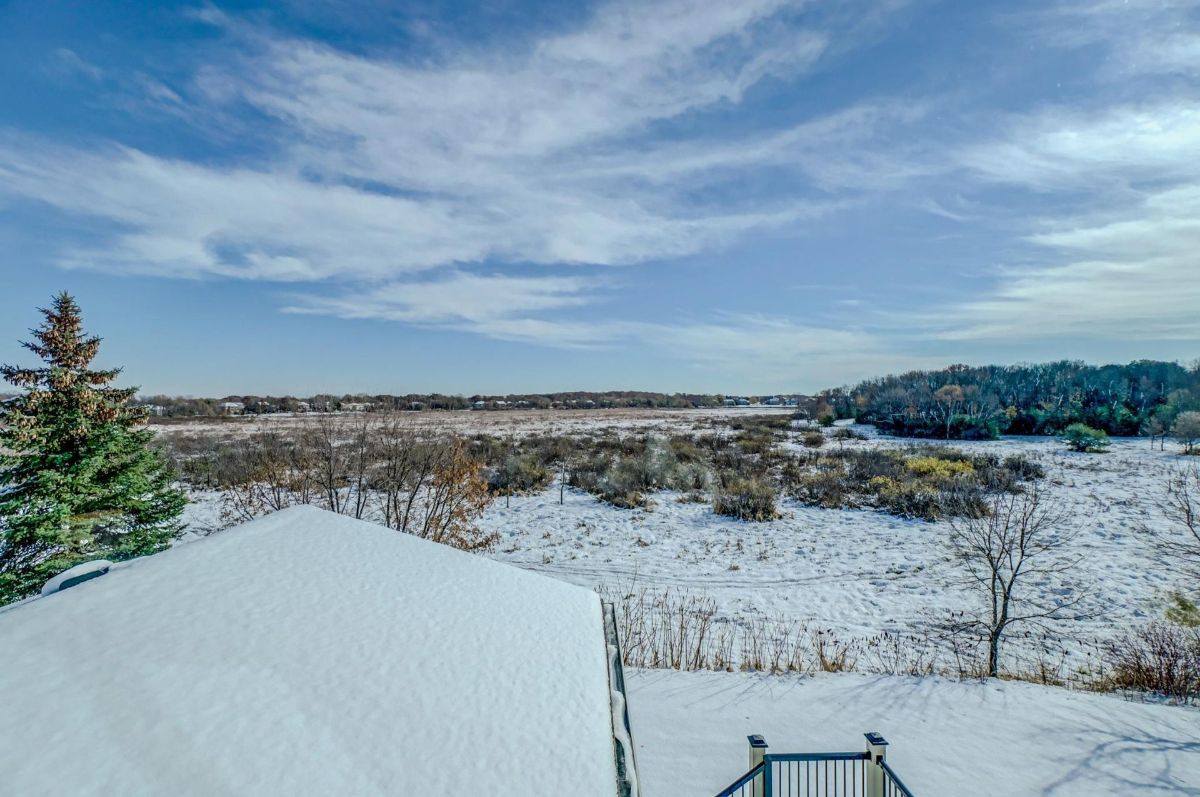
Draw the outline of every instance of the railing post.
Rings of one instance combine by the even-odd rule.
[[[763,736],[758,734],[748,736],[749,752],[749,771],[753,769],[764,762],[764,758],[767,752],[768,746]],[[764,769],[764,776],[760,778],[755,778],[752,782],[753,797],[764,797],[765,793],[764,787],[766,779],[765,766]]]
[[[866,742],[866,750],[869,756],[865,774],[866,797],[885,797],[885,774],[881,765],[885,759],[887,742],[879,733],[871,732],[865,734]]]

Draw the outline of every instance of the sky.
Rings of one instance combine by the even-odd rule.
[[[1096,363],[1200,358],[1200,2],[1096,0],[984,3],[923,0],[579,2],[337,2],[213,3],[9,0],[0,11],[0,362],[29,360],[18,344],[56,291],[75,293],[89,329],[105,338],[100,358],[147,394],[494,392],[625,389],[735,393],[808,392],[917,367],[1078,359]]]

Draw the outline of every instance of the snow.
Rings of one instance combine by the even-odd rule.
[[[40,595],[46,596],[59,591],[64,583],[81,577],[88,576],[94,578],[104,574],[112,567],[112,562],[105,560],[95,560],[77,565],[66,570],[47,581],[42,588]]]
[[[309,508],[293,508],[145,559],[115,565],[108,574],[85,585],[0,610],[0,720],[2,791],[13,794],[489,794],[550,793],[612,796],[616,781],[607,656],[599,599],[590,591],[374,526]]]
[[[879,731],[890,741],[889,760],[917,795],[1103,795],[1200,794],[1200,712],[1192,708],[1134,703],[1115,697],[1016,682],[982,683],[849,674],[806,677],[626,670],[640,785],[646,795],[710,795],[746,770],[746,734],[763,733],[775,751],[859,750],[866,731]],[[945,547],[946,524],[907,520],[871,510],[825,510],[783,500],[784,517],[771,523],[745,523],[712,514],[709,504],[680,503],[673,493],[655,493],[650,511],[617,509],[568,487],[561,506],[557,485],[541,493],[496,501],[480,524],[502,538],[487,556],[584,587],[679,588],[717,600],[717,622],[736,626],[767,617],[810,624],[860,638],[886,631],[913,631],[963,605],[964,593],[952,583]],[[1161,614],[1162,593],[1177,584],[1175,572],[1147,546],[1144,526],[1161,524],[1161,496],[1169,473],[1193,463],[1171,444],[1165,452],[1152,449],[1146,440],[1117,439],[1105,454],[1074,454],[1052,437],[952,443],[973,453],[1026,454],[1045,466],[1048,495],[1067,509],[1077,551],[1086,556],[1076,575],[1106,611],[1057,625],[1049,643],[1016,635],[1008,645],[1008,666],[1030,661],[1037,648],[1057,641],[1069,652],[1062,670],[1076,668],[1102,641]],[[867,440],[828,444],[852,447],[906,447],[910,441],[871,435]],[[199,521],[214,516],[214,494],[204,494],[188,512]],[[680,429],[666,421],[658,426],[627,426],[628,433]],[[1038,590],[1059,588],[1051,583],[1034,583]]]
[[[962,795],[1071,797],[1112,797],[1145,794],[1200,794],[1200,710],[1130,702],[1118,698],[1017,682],[960,682],[937,678],[856,675],[770,676],[741,673],[691,673],[626,670],[626,679],[643,791],[655,797],[712,795],[747,770],[747,734],[762,733],[774,753],[865,750],[864,732],[878,731],[888,740],[887,762],[919,797],[958,797]]]
[[[628,711],[626,696],[618,685],[623,679],[623,668],[621,661],[619,648],[615,645],[608,645],[610,694],[610,704],[615,740],[620,750],[621,774],[630,794],[638,794],[637,766],[635,762],[634,745],[630,731],[626,726]]]
[[[916,632],[973,600],[957,583],[946,547],[947,523],[904,519],[878,511],[822,509],[786,499],[780,502],[783,518],[769,523],[748,523],[713,514],[710,504],[680,503],[677,493],[656,493],[651,511],[616,509],[580,491],[567,490],[563,506],[556,487],[539,494],[497,501],[484,518],[482,527],[502,535],[493,557],[584,586],[608,585],[618,588],[683,589],[717,599],[718,621],[742,624],[755,619],[777,619],[831,629],[837,634],[867,639],[883,631]],[[1160,616],[1162,595],[1176,584],[1174,569],[1154,555],[1141,526],[1163,523],[1159,509],[1167,475],[1191,461],[1174,450],[1153,451],[1145,440],[1116,439],[1107,454],[1075,454],[1054,438],[1006,438],[998,441],[954,442],[953,446],[974,453],[1025,454],[1045,466],[1048,495],[1069,510],[1067,531],[1075,535],[1073,550],[1084,557],[1074,575],[1099,612],[1056,627],[1050,647],[1063,647],[1066,671],[1095,656],[1096,644],[1146,618]],[[1028,665],[1045,640],[1015,636],[1010,647],[1012,666]],[[845,442],[848,447],[903,447],[914,442],[874,436],[867,440]],[[1050,581],[1030,585],[1044,591],[1061,588]]]
[[[904,519],[878,511],[822,509],[786,499],[779,503],[784,517],[769,523],[747,523],[714,514],[707,503],[680,503],[677,493],[653,493],[650,511],[618,509],[568,487],[561,506],[557,484],[540,493],[495,501],[481,520],[483,530],[501,535],[491,557],[588,588],[604,585],[619,590],[676,588],[717,600],[716,622],[742,626],[755,620],[778,620],[831,630],[839,638],[867,639],[882,632],[917,633],[973,600],[956,583],[946,547],[947,523]],[[1162,494],[1168,474],[1195,459],[1179,455],[1177,445],[1154,451],[1145,439],[1115,439],[1107,454],[1073,454],[1054,438],[1011,437],[995,441],[953,441],[952,446],[974,453],[1025,454],[1045,466],[1047,495],[1067,508],[1076,551],[1084,557],[1075,575],[1097,611],[1078,620],[1060,623],[1049,637],[1015,635],[1008,646],[1006,666],[1032,669],[1047,648],[1050,663],[1069,673],[1094,661],[1103,642],[1134,624],[1161,615],[1163,594],[1177,585],[1175,571],[1152,552],[1141,526],[1161,522]],[[218,525],[218,493],[195,493],[187,514],[197,530]],[[869,439],[827,444],[851,447],[904,447],[915,441],[873,435],[870,427],[857,426]],[[1055,583],[1030,583],[1039,591],[1060,589]],[[670,432],[670,418],[650,431]],[[595,429],[611,422],[594,416]],[[463,413],[474,419],[489,413]]]

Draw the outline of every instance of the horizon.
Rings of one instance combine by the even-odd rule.
[[[149,395],[312,395],[333,384],[361,394],[493,395],[622,389],[745,395],[805,394],[878,376],[957,363],[1191,361],[1200,354],[1200,92],[1200,15],[1190,3],[1090,0],[1009,3],[1002,10],[923,0],[827,4],[763,0],[727,7],[695,2],[581,2],[553,8],[507,1],[480,8],[441,3],[287,3],[49,4],[17,0],[0,13],[0,225],[1,313],[0,362],[24,362],[18,342],[56,291],[67,289],[81,302],[86,329],[106,339],[99,358]]]

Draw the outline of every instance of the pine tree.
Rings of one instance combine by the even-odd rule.
[[[45,363],[40,369],[0,365],[0,376],[24,392],[0,405],[0,605],[36,592],[48,578],[77,563],[97,558],[126,559],[163,550],[180,531],[185,496],[172,486],[167,465],[149,445],[152,434],[145,426],[146,412],[128,404],[137,389],[111,387],[121,369],[94,370],[90,367],[102,340],[83,333],[79,307],[65,291],[54,298],[41,327],[31,331],[35,340],[21,344]]]

